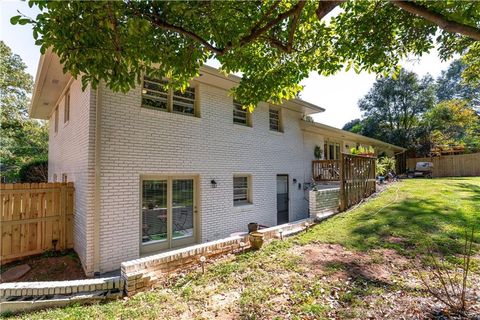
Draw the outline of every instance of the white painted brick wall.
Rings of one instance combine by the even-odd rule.
[[[140,176],[146,174],[164,174],[189,173],[199,175],[200,183],[201,221],[201,241],[205,242],[228,236],[232,233],[246,230],[247,224],[253,221],[270,226],[276,225],[276,174],[288,174],[290,186],[290,221],[308,217],[308,201],[303,190],[304,175],[310,175],[311,161],[313,157],[313,150],[304,151],[303,135],[299,121],[301,113],[283,109],[284,133],[269,131],[268,104],[261,103],[253,114],[253,128],[232,124],[232,100],[227,91],[200,83],[198,92],[201,103],[201,118],[141,108],[141,92],[139,88],[124,95],[104,89],[102,117],[101,184],[101,272],[117,269],[122,261],[137,259],[140,255]],[[233,207],[233,177],[234,173],[247,173],[251,175],[253,188],[253,205]],[[217,188],[211,188],[210,182],[213,178],[218,182]],[[298,183],[302,183],[302,189],[298,190]],[[295,177],[297,184],[292,184]]]
[[[92,273],[92,257],[91,253],[93,248],[92,237],[93,226],[91,216],[93,212],[94,154],[94,132],[95,110],[95,93],[88,88],[84,91],[81,90],[81,80],[74,80],[70,88],[70,120],[64,124],[64,97],[59,104],[59,111],[58,132],[54,133],[54,120],[55,112],[51,114],[49,130],[49,160],[48,169],[49,181],[52,182],[55,173],[58,181],[62,180],[62,174],[67,174],[68,182],[74,182],[75,192],[74,235],[74,247],[80,258],[86,273]]]
[[[290,192],[290,221],[308,217],[308,195],[303,190],[303,183],[311,180],[311,162],[314,158],[313,149],[316,144],[323,145],[322,136],[304,133],[300,128],[301,113],[285,109],[282,110],[284,133],[269,131],[268,104],[261,103],[253,114],[253,128],[232,124],[232,100],[227,91],[200,83],[198,93],[201,103],[201,118],[141,108],[140,87],[126,94],[115,93],[103,88],[101,156],[100,272],[105,272],[118,269],[121,262],[140,257],[140,176],[146,174],[167,174],[172,175],[186,173],[198,175],[200,184],[201,241],[205,242],[226,237],[233,233],[246,230],[247,224],[252,221],[269,226],[276,225],[276,174],[289,174]],[[50,126],[49,161],[49,178],[51,182],[54,172],[60,180],[63,173],[67,173],[69,181],[74,181],[76,191],[75,232],[75,247],[87,273],[93,272],[93,245],[95,125],[96,91],[88,89],[82,93],[80,81],[74,81],[71,88],[71,112],[69,124],[63,126],[63,100],[60,105],[58,134],[53,133],[53,120]],[[233,207],[233,176],[237,173],[251,174],[253,190],[253,205]],[[211,188],[210,182],[213,178],[218,182],[217,188]],[[302,183],[302,189],[298,189],[298,183]]]

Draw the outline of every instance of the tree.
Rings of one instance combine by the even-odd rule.
[[[462,78],[462,74],[466,67],[465,62],[464,64],[460,58],[451,63],[446,71],[442,71],[441,75],[437,80],[437,100],[442,101],[456,99],[464,100],[473,106],[480,112],[480,84],[476,86],[465,82]]]
[[[464,147],[468,150],[474,152],[480,150],[480,117],[471,106],[468,105],[468,101],[462,100],[446,100],[438,104],[425,114],[424,125],[430,129],[430,139],[432,147],[437,147],[447,149],[456,146],[460,146]]]
[[[81,75],[85,87],[89,82],[95,88],[102,79],[114,91],[127,91],[139,84],[143,74],[170,79],[169,86],[184,89],[191,78],[199,75],[199,68],[209,59],[216,58],[221,64],[221,69],[227,73],[241,72],[243,76],[239,86],[232,93],[252,109],[260,101],[277,102],[295,97],[302,88],[299,84],[312,70],[326,76],[353,67],[356,72],[367,71],[386,75],[398,71],[398,62],[409,54],[422,55],[438,43],[440,58],[447,59],[456,53],[470,55],[465,73],[474,81],[480,81],[475,71],[480,67],[480,26],[480,2],[452,1],[308,1],[286,0],[246,1],[102,1],[92,2],[74,1],[66,2],[31,0],[28,4],[37,6],[43,11],[34,20],[22,15],[11,18],[12,23],[33,24],[33,35],[42,52],[50,48],[59,55],[66,69],[76,77]],[[327,15],[339,7],[337,15]]]
[[[26,66],[18,55],[13,54],[8,46],[2,41],[0,41],[0,74],[9,76],[2,76],[0,79],[1,133],[0,160],[2,181],[17,181],[20,167],[24,164],[38,157],[46,157],[48,153],[48,130],[44,123],[36,120],[29,119],[27,108],[29,101],[29,97],[33,84],[32,77],[26,71]]]
[[[434,106],[435,100],[435,89],[433,79],[429,76],[419,79],[416,74],[402,69],[396,79],[390,77],[378,79],[366,96],[359,101],[359,107],[365,117],[369,123],[369,128],[362,128],[361,133],[400,146],[407,148],[412,148],[416,142],[416,130],[423,114]],[[365,132],[372,127],[371,132]]]
[[[343,126],[342,130],[350,131],[354,133],[360,133],[362,129],[362,124],[360,119],[355,119],[348,122]]]

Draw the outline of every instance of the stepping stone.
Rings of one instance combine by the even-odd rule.
[[[0,282],[11,282],[16,280],[20,278],[28,272],[31,268],[28,264],[21,264],[23,265],[16,266],[11,268],[4,272],[0,274]]]

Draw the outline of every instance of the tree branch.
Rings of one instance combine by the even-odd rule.
[[[329,13],[335,8],[343,2],[345,2],[345,0],[331,0],[333,1],[327,0],[320,0],[318,6],[316,10],[316,14],[318,19],[321,20]]]
[[[301,0],[289,10],[278,15],[275,19],[271,20],[261,28],[253,29],[251,31],[248,35],[240,39],[239,44],[240,47],[249,43],[255,40],[263,34],[282,21],[287,18],[301,10],[305,4],[305,0]],[[233,46],[230,46],[224,49],[229,49]]]
[[[418,4],[413,1],[395,0],[391,0],[391,3],[405,11],[423,18],[437,25],[442,29],[449,32],[454,33],[458,33],[471,38],[477,41],[480,41],[480,30],[477,28],[454,21],[448,19],[443,15],[433,11],[423,6]]]

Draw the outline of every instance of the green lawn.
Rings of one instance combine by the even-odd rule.
[[[396,319],[401,315],[409,318],[429,310],[419,310],[419,306],[434,306],[418,283],[409,264],[417,253],[423,253],[426,245],[447,256],[455,256],[460,252],[465,228],[477,225],[477,250],[480,221],[480,178],[458,178],[458,179],[408,180],[392,185],[379,196],[348,212],[336,216],[298,235],[281,241],[275,240],[257,252],[247,252],[226,258],[209,265],[205,274],[198,270],[168,280],[164,287],[150,292],[138,294],[130,299],[86,306],[72,306],[67,308],[42,311],[22,316],[29,319],[136,319],[140,318],[157,319],[224,319],[233,318],[256,319],[283,319],[364,318],[371,317]],[[324,250],[335,256],[322,265],[322,261],[314,261]],[[386,274],[381,280],[375,277],[377,270]]]

